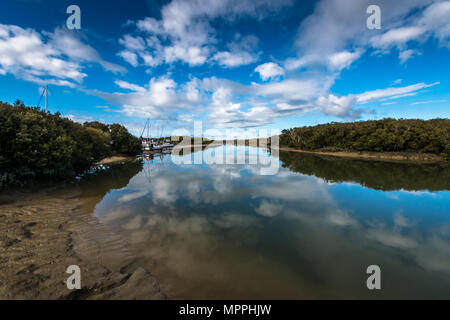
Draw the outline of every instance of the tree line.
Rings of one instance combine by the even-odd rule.
[[[450,158],[450,119],[418,120],[408,120],[402,119],[398,120],[389,118],[384,120],[363,121],[348,123],[333,123],[314,126],[295,128],[287,130],[283,130],[280,136],[280,145],[306,150],[317,151],[360,151],[383,152],[404,152],[427,153],[435,154]]]
[[[137,155],[141,150],[141,141],[128,132],[126,128],[119,124],[108,125],[98,122],[87,122],[82,125],[71,120],[63,117],[58,113],[53,114],[42,111],[38,108],[25,106],[22,101],[17,101],[12,105],[0,101],[0,186],[17,185],[24,185],[42,179],[56,179],[72,177],[84,171],[98,161],[115,154]]]

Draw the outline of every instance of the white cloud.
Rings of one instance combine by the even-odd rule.
[[[319,81],[319,79],[289,79],[278,82],[273,82],[265,84],[259,84],[253,83],[252,85],[255,94],[267,97],[272,97],[276,99],[274,101],[290,103],[296,104],[300,102],[307,102],[326,92],[331,84],[327,80]]]
[[[345,50],[334,52],[329,54],[317,53],[305,55],[299,58],[290,58],[285,61],[285,66],[287,70],[292,70],[314,66],[326,65],[330,71],[340,71],[348,67],[362,55],[363,51],[362,49],[356,49],[358,50],[352,51]]]
[[[372,91],[368,91],[358,95],[357,100],[358,103],[363,103],[383,98],[395,98],[404,96],[408,94],[414,94],[418,91],[427,88],[432,87],[439,84],[441,82],[436,82],[431,84],[421,83],[403,87],[395,87],[384,89],[380,89]]]
[[[323,64],[327,65],[332,70],[339,70],[346,67],[361,56],[361,53],[370,48],[378,49],[382,52],[388,52],[392,47],[400,48],[405,52],[408,41],[417,40],[422,41],[432,34],[443,43],[448,44],[448,38],[450,34],[450,23],[448,18],[450,10],[450,1],[423,0],[399,1],[380,0],[376,3],[382,8],[382,30],[375,35],[373,30],[369,30],[365,27],[366,19],[366,8],[373,3],[369,0],[354,1],[350,0],[337,1],[333,0],[321,0],[316,6],[313,14],[303,20],[300,26],[297,39],[298,57],[287,59],[285,67],[290,70]],[[406,58],[407,53],[403,53],[403,59]],[[355,53],[352,57],[348,54],[351,52]]]
[[[81,66],[75,62],[65,60],[57,49],[43,42],[40,34],[31,29],[23,29],[17,26],[5,25],[0,25],[0,65],[5,72],[10,73],[18,77],[32,82],[43,83],[43,79],[47,79],[51,77],[56,81],[61,81],[74,87],[74,82],[81,82],[87,75],[81,71]]]
[[[73,121],[78,123],[83,124],[86,122],[94,121],[93,120],[93,118],[89,116],[79,116],[71,114],[68,115],[64,117],[67,118]]]
[[[90,46],[83,43],[79,38],[75,37],[73,32],[65,30],[57,27],[53,33],[43,32],[50,38],[49,45],[68,57],[72,60],[76,61],[85,62],[94,62],[99,64],[106,70],[111,71],[115,73],[123,72],[127,71],[122,67],[117,65],[103,60],[95,49]]]
[[[448,102],[448,100],[442,99],[438,100],[433,100],[421,101],[417,101],[410,104],[414,105],[429,104],[439,103]]]
[[[273,14],[283,7],[290,4],[290,0],[277,1],[261,0],[228,0],[218,1],[198,0],[192,1],[174,0],[162,7],[160,20],[148,17],[135,23],[137,33],[144,34],[147,42],[144,48],[143,38],[127,35],[121,39],[120,44],[124,46],[127,51],[133,52],[143,59],[145,55],[149,55],[153,58],[146,64],[153,67],[164,62],[169,64],[179,61],[186,63],[192,66],[202,65],[208,61],[213,61],[225,67],[235,67],[255,62],[259,56],[245,47],[252,44],[254,36],[249,36],[236,39],[226,46],[230,50],[217,50],[215,46],[220,42],[216,37],[216,30],[211,26],[210,21],[219,18],[229,22],[238,18],[246,16],[260,19]]]
[[[256,69],[255,67],[255,72],[259,72],[261,79],[265,81],[272,78],[275,78],[284,74],[284,69],[278,65],[272,62],[268,63],[266,63],[259,65]]]
[[[357,100],[355,96],[351,95],[348,96],[338,97],[332,94],[331,94],[326,97],[319,97],[316,101],[316,105],[325,113],[331,115],[343,117],[344,116],[352,116],[351,111],[353,107]]]
[[[408,41],[425,41],[431,36],[436,37],[443,45],[449,45],[450,27],[450,1],[435,1],[422,12],[414,16],[409,25],[391,29],[383,34],[373,37],[370,42],[374,47],[384,49],[389,49],[393,47],[397,47],[401,48],[405,47]],[[411,57],[413,53],[418,53],[411,50],[403,50],[400,54],[400,57],[402,64]]]
[[[401,45],[411,40],[417,39],[418,37],[423,35],[426,31],[425,27],[415,26],[409,27],[403,27],[395,29],[390,30],[383,34],[375,37],[371,39],[371,43],[374,47],[379,48],[389,48],[396,45]]]
[[[130,35],[124,35],[124,37],[119,40],[119,44],[123,45],[124,47],[130,51],[141,51],[145,50],[146,45],[144,40],[140,37],[133,37]]]
[[[254,62],[257,61],[257,56],[254,55],[248,52],[232,52],[226,51],[224,52],[219,52],[215,54],[212,58],[212,60],[216,61],[221,65],[227,67],[237,67],[242,65],[246,65]]]
[[[133,66],[136,67],[138,64],[138,57],[135,53],[125,50],[118,53],[118,56],[122,57],[125,61],[129,63]]]
[[[361,109],[354,110],[354,107],[359,104],[363,104],[374,101],[383,101],[401,98],[418,94],[420,90],[440,84],[438,82],[430,84],[420,83],[403,87],[394,87],[369,91],[359,94],[352,94],[339,97],[333,94],[326,96],[319,97],[315,102],[316,106],[324,113],[336,116],[350,118],[358,118],[362,112],[367,112],[367,110]],[[383,103],[386,105],[392,103]]]
[[[433,4],[426,9],[422,17],[419,22],[419,25],[423,25],[426,29],[432,32],[436,38],[440,40],[442,44],[449,45],[450,29],[450,1],[442,1]]]
[[[418,53],[416,50],[408,49],[410,50],[401,51],[399,54],[400,62],[403,64],[410,59],[415,55],[419,54]]]
[[[231,68],[236,67],[243,65],[247,65],[255,62],[259,59],[258,54],[254,52],[258,44],[259,40],[258,38],[252,35],[248,35],[243,37],[239,34],[235,34],[235,40],[227,45],[229,51],[221,51],[217,53],[210,59],[217,62],[222,66]]]
[[[101,59],[98,53],[91,47],[81,42],[80,40],[60,29],[56,29],[53,33],[43,32],[41,34],[32,29],[24,29],[20,27],[12,25],[0,25],[0,68],[2,74],[10,73],[19,78],[40,84],[46,83],[61,86],[75,87],[76,83],[81,83],[87,74],[82,71],[84,62],[93,62],[98,63],[108,70],[116,72],[124,70],[121,67],[107,62]]]
[[[146,90],[146,89],[140,86],[133,84],[129,83],[125,81],[120,80],[116,80],[115,83],[117,85],[121,88],[130,90],[138,92],[145,92]]]
[[[192,66],[204,64],[206,62],[209,50],[205,47],[199,47],[193,46],[187,47],[177,44],[177,45],[165,47],[164,50],[165,61],[168,63],[172,63],[178,60],[185,62]]]
[[[328,58],[329,61],[328,64],[331,70],[341,70],[347,68],[356,60],[361,56],[362,52],[360,51],[351,52],[347,51],[343,51],[332,54]]]
[[[121,112],[128,116],[132,116],[146,118],[150,117],[155,119],[160,118],[170,119],[178,110],[187,110],[191,108],[194,103],[187,98],[182,88],[178,86],[176,82],[167,76],[156,77],[151,79],[148,85],[142,86],[119,80],[115,82],[120,88],[130,90],[133,92],[126,93],[116,92],[112,93],[108,93],[96,91],[86,91],[89,93],[100,97],[112,104],[121,105]]]

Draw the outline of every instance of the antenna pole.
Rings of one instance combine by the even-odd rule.
[[[45,111],[47,114],[48,108],[48,85],[46,85],[45,88]]]

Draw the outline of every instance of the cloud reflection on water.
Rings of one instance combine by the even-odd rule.
[[[395,193],[370,190],[357,185],[330,184],[320,178],[296,173],[284,168],[275,176],[261,176],[253,165],[216,165],[176,166],[168,162],[155,160],[144,164],[144,169],[130,180],[125,188],[110,192],[96,207],[95,214],[101,221],[117,225],[142,255],[153,259],[156,263],[151,269],[164,281],[168,282],[168,290],[177,297],[206,298],[383,298],[433,297],[450,298],[450,225],[448,216],[435,215],[432,222],[420,208],[410,211],[399,211],[393,206],[379,215],[355,209],[355,204],[361,204],[369,209],[380,207],[380,198],[383,202],[394,201],[405,208],[408,202],[421,200],[416,196],[411,197],[408,192]],[[377,296],[365,288],[365,269],[370,263],[382,266],[385,287]],[[434,208],[450,203],[448,191],[431,195],[423,194]],[[355,190],[374,197],[373,200],[340,197],[339,193],[346,192],[352,194]],[[397,194],[396,200],[390,199],[391,194]]]

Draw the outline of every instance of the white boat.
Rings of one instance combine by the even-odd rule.
[[[172,148],[175,146],[173,144],[169,143],[166,143],[162,144],[162,147],[165,148]]]

